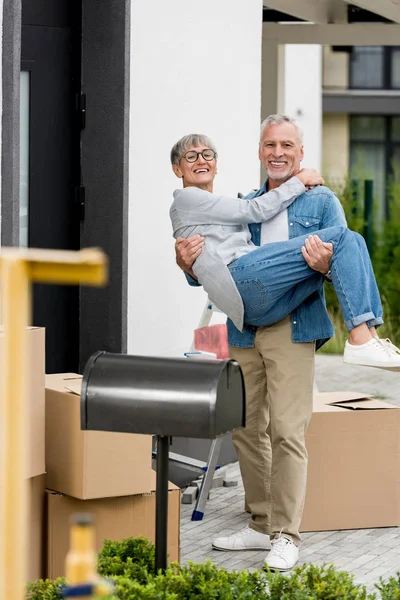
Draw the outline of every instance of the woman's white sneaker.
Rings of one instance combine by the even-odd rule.
[[[353,345],[346,341],[343,359],[345,363],[389,369],[400,370],[400,350],[387,339],[383,340],[375,337],[370,340],[366,343],[361,345]]]
[[[245,528],[236,533],[229,536],[216,538],[212,543],[213,548],[219,550],[228,550],[232,551],[245,550],[266,550],[270,548],[269,536],[258,532],[252,529],[248,525]]]
[[[382,339],[376,336],[375,339],[379,340],[380,343],[386,347],[390,349],[395,353],[399,355],[400,355],[400,349],[393,344],[389,338],[382,338]]]
[[[299,558],[299,550],[293,541],[283,536],[280,535],[271,541],[272,549],[263,563],[272,570],[285,571],[291,570],[296,564]]]

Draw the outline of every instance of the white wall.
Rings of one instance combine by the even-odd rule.
[[[302,166],[321,169],[322,159],[322,46],[302,44],[298,45],[290,44],[285,46],[285,77],[284,100],[284,112],[297,119],[304,132],[305,157]]]
[[[129,207],[128,326],[128,352],[141,354],[180,355],[187,350],[205,302],[204,291],[188,287],[183,274],[175,264],[174,243],[168,214],[173,190],[181,184],[172,173],[169,161],[169,152],[173,144],[183,135],[194,132],[204,132],[215,141],[220,155],[216,190],[235,195],[258,186],[259,166],[257,157],[260,116],[262,0],[203,0],[200,4],[184,0],[167,1],[133,0],[131,22],[130,202]]]

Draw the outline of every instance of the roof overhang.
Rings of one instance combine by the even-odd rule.
[[[264,0],[265,7],[305,21],[322,24],[341,23],[347,22],[347,18],[348,6],[354,6],[376,15],[378,21],[383,18],[395,23],[400,23],[400,0]]]
[[[297,24],[285,24],[263,23],[263,39],[272,41],[277,44],[311,44],[335,46],[373,45],[382,46],[400,46],[400,26],[396,24],[373,23],[363,24],[313,24],[309,23]]]

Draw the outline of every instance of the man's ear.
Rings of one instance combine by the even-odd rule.
[[[258,151],[258,157],[260,161],[262,160],[261,149],[261,144],[259,144]]]
[[[301,146],[300,153],[300,160],[301,162],[304,158],[304,146]]]
[[[172,164],[172,169],[174,173],[178,178],[182,178],[183,176],[182,172],[179,165],[177,164]]]

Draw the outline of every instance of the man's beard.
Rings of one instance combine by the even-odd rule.
[[[291,178],[293,175],[289,166],[286,170],[280,173],[276,173],[271,168],[271,173],[269,167],[266,171],[269,178],[274,180],[277,181],[281,181],[283,182]]]

